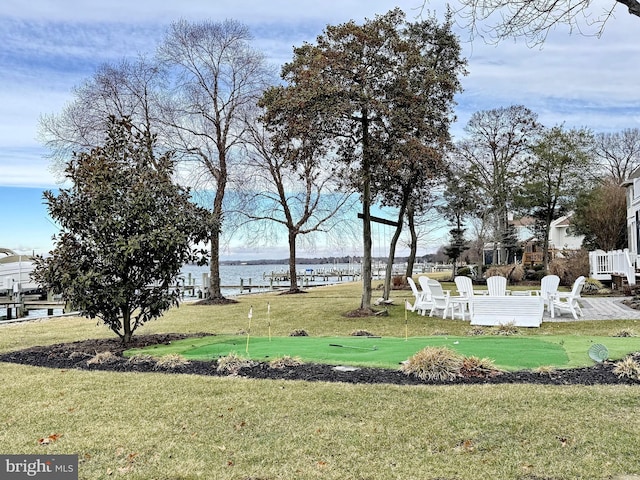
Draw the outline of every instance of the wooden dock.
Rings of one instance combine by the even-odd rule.
[[[0,308],[6,309],[6,314],[3,319],[10,320],[17,318],[27,317],[31,311],[42,310],[47,310],[47,315],[53,315],[55,309],[61,310],[66,313],[67,306],[65,302],[60,300],[43,300],[39,295],[26,295],[15,298],[11,296],[0,297]]]

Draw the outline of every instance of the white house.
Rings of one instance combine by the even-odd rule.
[[[551,222],[549,234],[549,247],[556,250],[579,250],[581,247],[584,239],[584,235],[573,235],[568,232],[571,222],[572,212],[567,215],[562,216]]]
[[[549,243],[548,247],[551,252],[551,258],[558,255],[562,255],[562,251],[573,250],[579,250],[584,239],[583,235],[573,235],[568,231],[571,224],[572,212],[551,222],[549,232]],[[535,221],[532,217],[525,217],[516,219],[510,216],[509,221],[515,228],[518,240],[522,243],[524,251],[523,256],[520,260],[525,264],[534,263],[540,263],[542,260],[542,254],[540,242],[534,235],[533,230],[533,225]],[[485,259],[489,256],[493,246],[492,242],[485,245]],[[501,261],[500,251],[498,251],[498,257]]]

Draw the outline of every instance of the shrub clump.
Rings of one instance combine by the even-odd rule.
[[[374,334],[366,330],[355,330],[349,335],[354,336],[360,336],[371,337],[375,336]]]
[[[487,269],[485,276],[487,278],[493,276],[502,276],[506,278],[508,282],[521,282],[525,277],[525,271],[521,264],[511,264],[509,265],[505,265],[493,266]]]
[[[401,371],[407,375],[413,375],[423,380],[432,381],[450,381],[460,376],[461,369],[463,365],[464,357],[452,350],[446,347],[426,347],[409,358],[401,367]]]
[[[304,336],[308,336],[308,333],[303,329],[298,329],[294,330],[288,335],[293,337]]]
[[[237,375],[242,368],[247,368],[255,366],[257,363],[251,360],[244,357],[239,356],[236,352],[231,352],[227,355],[219,358],[217,362],[216,369],[218,372],[225,373],[232,375]]]
[[[589,295],[599,294],[604,290],[604,286],[601,282],[596,279],[590,278],[586,278],[582,288],[581,293]]]
[[[98,353],[87,361],[87,365],[98,364],[105,364],[114,363],[120,360],[118,356],[109,351],[108,351]]]
[[[640,364],[636,358],[632,355],[629,355],[622,360],[617,362],[613,369],[613,373],[617,375],[620,378],[627,378],[635,380],[640,380]]]
[[[480,336],[485,335],[485,330],[479,327],[474,327],[466,333],[469,336]]]
[[[155,365],[157,359],[151,355],[145,354],[137,354],[128,358],[127,362],[134,365],[138,365],[151,364]]]
[[[478,377],[483,378],[492,377],[500,374],[501,372],[495,365],[491,359],[485,358],[481,358],[474,356],[464,357],[460,372],[460,376],[465,377]]]
[[[626,328],[619,331],[612,336],[615,337],[619,337],[624,338],[635,337],[637,336],[635,332],[632,329]]]
[[[557,275],[560,279],[560,284],[566,286],[571,286],[579,276],[583,276],[588,277],[590,268],[588,253],[584,248],[578,251],[563,251],[562,256],[558,256],[549,263],[549,273]]]
[[[509,323],[501,324],[497,326],[494,332],[495,335],[501,335],[506,336],[517,335],[519,332],[518,328],[516,327],[514,323],[510,322]]]
[[[544,365],[546,366],[540,366],[534,369],[533,372],[538,374],[541,375],[545,375],[549,376],[555,373],[557,369],[553,366],[549,365]]]
[[[156,369],[170,370],[179,368],[191,364],[186,358],[181,355],[176,353],[171,353],[173,354],[168,354],[161,357],[156,360]]]
[[[270,368],[275,369],[280,369],[290,367],[295,367],[303,365],[304,363],[299,357],[283,356],[284,357],[277,358],[269,362]]]

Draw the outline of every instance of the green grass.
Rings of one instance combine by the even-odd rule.
[[[533,385],[420,386],[356,385],[317,382],[271,381],[155,373],[147,374],[59,370],[0,363],[0,453],[79,454],[81,479],[119,478],[136,480],[239,479],[456,479],[613,478],[640,473],[640,437],[640,386],[543,386]],[[305,329],[314,337],[347,337],[358,328],[385,337],[404,338],[405,326],[402,299],[410,295],[406,291],[392,292],[398,306],[389,307],[389,317],[347,318],[343,314],[359,305],[360,284],[318,288],[299,296],[269,294],[245,296],[235,305],[203,307],[185,305],[152,322],[136,333],[183,332],[240,335],[248,329],[247,309],[253,304],[252,337],[268,337],[267,301],[271,304],[271,335],[285,338],[293,329]],[[0,326],[0,351],[113,335],[95,321],[76,317]],[[557,342],[562,335],[570,364],[583,339],[600,340],[615,351],[613,335],[625,328],[640,332],[638,322],[622,319],[613,321],[546,323],[539,329],[522,329],[517,337]],[[407,329],[410,337],[467,336],[469,323],[410,315]],[[38,439],[57,433],[60,439],[43,447]]]

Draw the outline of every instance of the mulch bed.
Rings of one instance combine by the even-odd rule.
[[[611,385],[640,384],[640,382],[626,378],[620,378],[613,372],[614,362],[602,362],[589,367],[561,370],[545,373],[527,371],[509,372],[490,377],[461,377],[452,381],[438,382],[423,381],[414,376],[409,376],[399,371],[374,368],[360,368],[354,371],[337,371],[334,366],[311,363],[293,367],[273,368],[264,363],[240,369],[236,376],[258,379],[276,379],[375,384],[415,385],[434,384],[448,385],[455,384],[515,384],[520,383],[554,385]],[[155,361],[144,361],[132,362],[121,355],[125,348],[118,338],[111,339],[95,339],[70,343],[36,347],[0,354],[0,361],[27,365],[60,369],[73,369],[127,372],[159,372],[213,376],[225,376],[228,374],[217,372],[215,361],[191,361],[187,364],[171,368],[158,366]],[[175,340],[196,336],[209,335],[204,333],[194,335],[172,334],[145,335],[135,336],[126,349],[168,343]],[[115,355],[102,363],[88,362],[101,352],[110,352]]]

